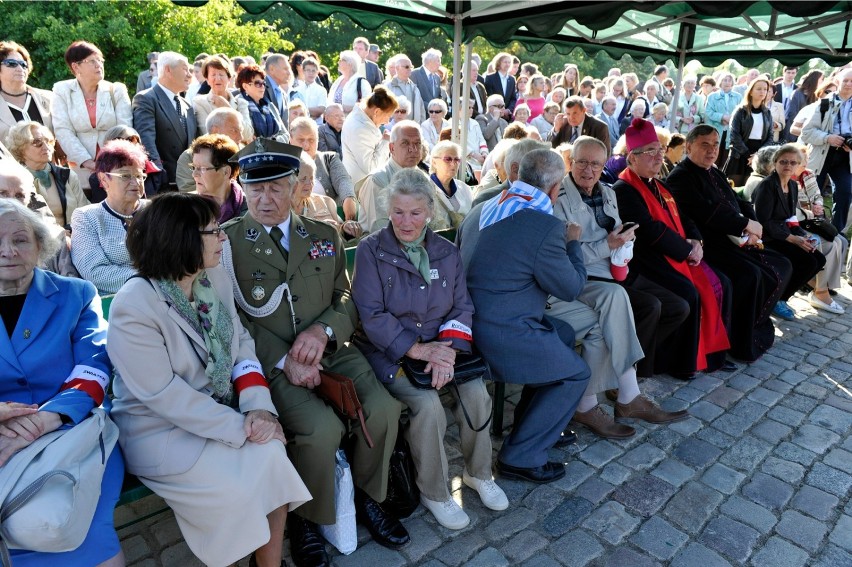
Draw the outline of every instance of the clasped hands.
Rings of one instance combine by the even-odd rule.
[[[452,347],[452,341],[433,341],[435,342],[416,343],[405,353],[409,357],[418,360],[426,361],[427,364],[423,371],[432,373],[432,387],[437,390],[441,388],[452,380],[454,376],[454,371],[456,351]]]
[[[0,466],[5,465],[11,457],[43,435],[59,428],[63,424],[60,415],[54,412],[38,411],[38,405],[13,402],[1,402],[0,407]]]
[[[296,339],[289,351],[286,358],[283,370],[288,379],[293,385],[312,389],[320,384],[320,378],[319,371],[323,369],[320,363],[327,345],[328,337],[321,325],[315,323],[297,335]]]

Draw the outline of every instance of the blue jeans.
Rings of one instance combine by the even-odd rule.
[[[817,179],[818,187],[823,187],[826,175],[830,176],[835,186],[833,198],[832,217],[832,224],[837,228],[839,232],[843,233],[846,226],[847,218],[852,200],[852,173],[850,169],[849,153],[842,149],[831,148],[828,152],[824,165]]]

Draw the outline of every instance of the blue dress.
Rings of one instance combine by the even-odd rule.
[[[35,269],[34,277],[16,324],[10,336],[0,325],[0,401],[12,401],[39,405],[39,410],[60,413],[70,422],[62,427],[72,427],[86,418],[93,408],[103,403],[112,368],[106,353],[106,323],[101,314],[100,299],[91,283]],[[113,526],[113,509],[119,497],[124,474],[124,463],[117,445],[107,463],[100,499],[89,533],[81,546],[74,551],[59,553],[45,553],[22,550],[11,550],[15,567],[58,565],[65,567],[90,567],[111,558],[120,551],[119,539]]]

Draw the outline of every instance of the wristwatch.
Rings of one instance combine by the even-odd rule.
[[[322,322],[317,322],[323,329],[330,342],[337,341],[332,327]]]

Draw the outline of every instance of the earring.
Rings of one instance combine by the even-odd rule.
[[[431,222],[432,219],[429,216],[428,218],[427,216],[426,221],[427,224]]]

